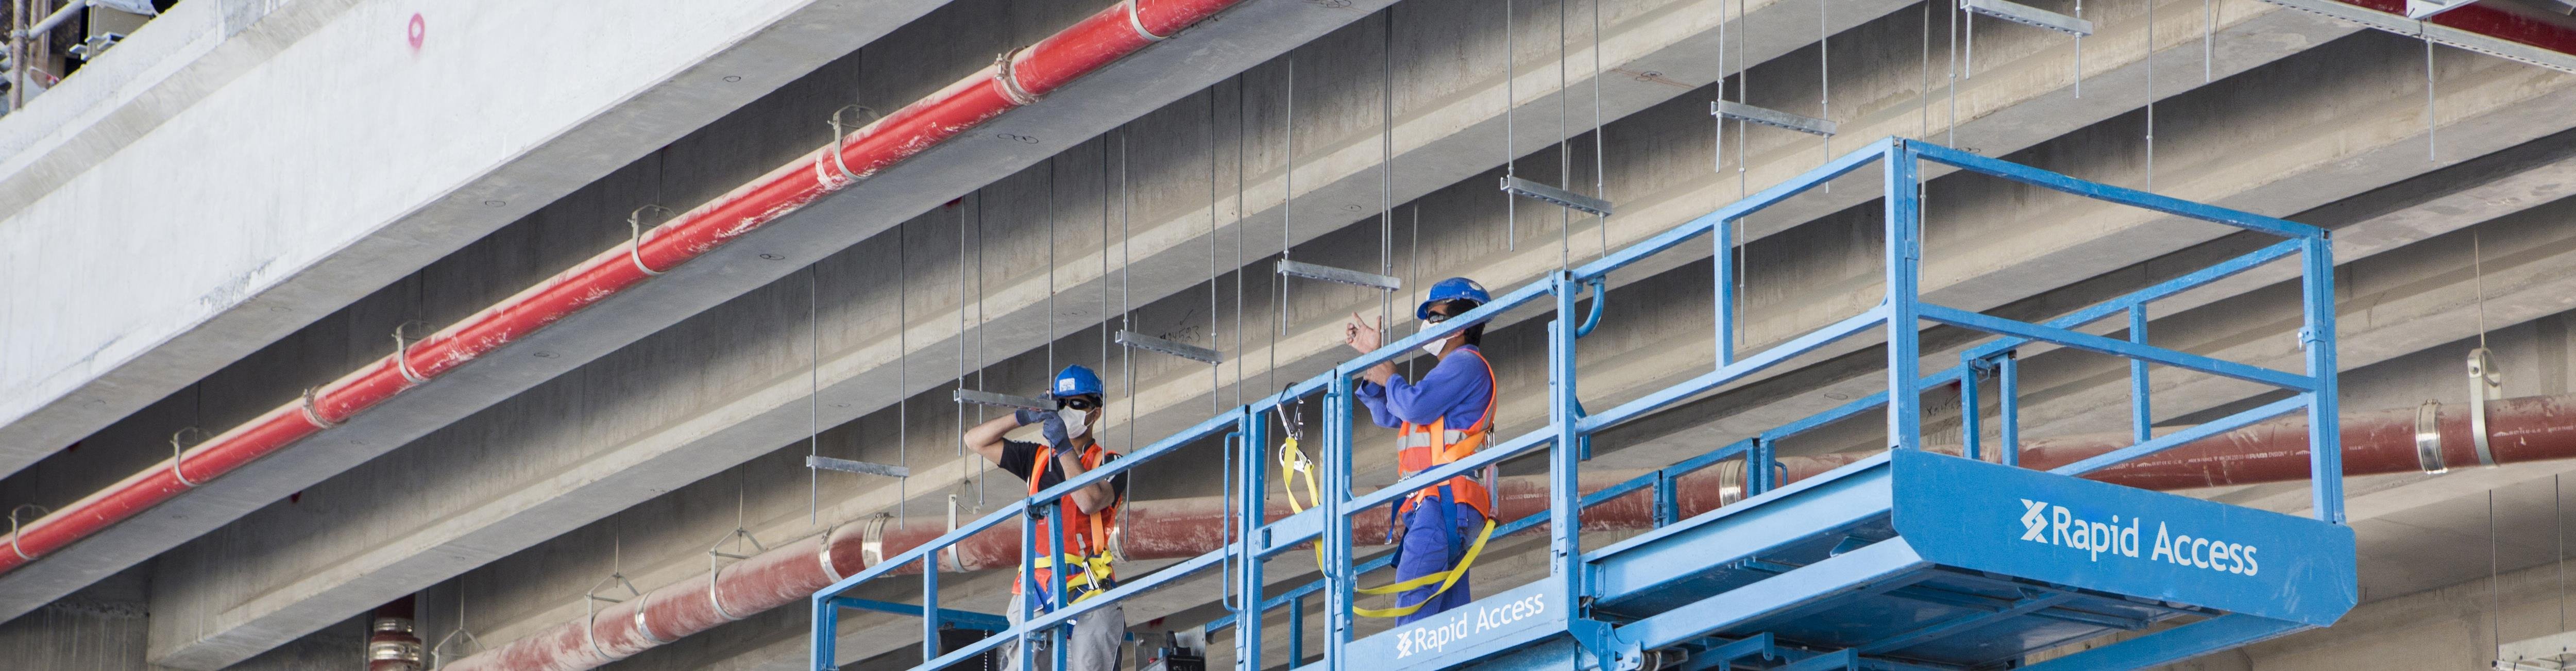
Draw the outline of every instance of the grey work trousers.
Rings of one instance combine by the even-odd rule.
[[[1077,616],[1071,632],[1066,639],[1066,668],[1059,671],[1115,671],[1119,666],[1127,626],[1122,606],[1110,604]],[[1040,632],[1032,649],[1037,657],[1035,668],[1044,669],[1050,667],[1052,659],[1044,633]],[[1017,640],[1000,644],[1000,661],[1008,668],[1016,669]],[[1023,620],[1014,594],[1012,607],[1005,609],[1009,620],[1015,626]]]

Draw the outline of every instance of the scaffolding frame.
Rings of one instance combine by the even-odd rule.
[[[2331,242],[2322,228],[2080,179],[1916,140],[1889,138],[1600,259],[1515,289],[1478,308],[1195,425],[837,582],[812,596],[811,669],[835,670],[837,622],[848,607],[923,615],[922,667],[939,669],[1013,639],[1060,638],[1072,618],[1215,567],[1232,566],[1227,616],[1206,626],[1211,633],[1283,606],[1292,612],[1291,665],[1324,668],[1452,667],[1472,663],[1635,669],[1668,653],[1690,655],[1686,668],[1968,669],[2020,664],[2031,640],[2064,634],[2047,645],[2188,619],[2197,621],[2038,665],[2033,668],[2140,668],[2332,623],[2357,601],[2351,531],[2344,522],[2336,396]],[[2281,242],[2044,322],[2026,322],[1925,302],[1920,293],[1924,162],[2068,194],[2282,237]],[[939,608],[937,558],[946,547],[1019,518],[1023,553],[1017,580],[1033,586],[1034,522],[1072,491],[1209,440],[1228,451],[1238,481],[1230,543],[1073,604],[1018,599],[1022,623],[952,653],[937,650],[939,626],[961,613]],[[1353,591],[1360,575],[1385,565],[1389,556],[1360,560],[1352,542],[1352,516],[1397,503],[1408,492],[1518,458],[1544,456],[1552,494],[1547,511],[1501,525],[1496,535],[1547,526],[1549,575],[1459,608],[1474,632],[1445,638],[1417,623],[1354,640]],[[1535,306],[1554,309],[1548,328],[1548,424],[1368,493],[1351,487],[1355,376],[1504,312]],[[1744,217],[1872,165],[1883,167],[1886,300],[1858,314],[1739,358],[1733,228]],[[1577,495],[1586,437],[1784,365],[1841,339],[1884,337],[1887,391],[1772,429],[1589,495]],[[1710,372],[1586,415],[1576,385],[1576,341],[1599,323],[1576,306],[1585,284],[1706,235],[1714,246],[1716,364]],[[2308,412],[2314,520],[2083,480],[2077,476],[2301,408]],[[2018,468],[2017,350],[2041,343],[2130,359],[2136,444],[2045,472]],[[2300,263],[2305,372],[2296,373],[2200,356],[2147,341],[2148,304],[2274,261]],[[2128,510],[2127,561],[2139,561],[2142,509],[2189,530],[2218,526],[2269,543],[2268,571],[2226,572],[2217,549],[2196,549],[2175,574],[2170,556],[2104,570],[2102,548],[2065,553],[2069,510]],[[1314,509],[1268,521],[1266,446],[1277,436],[1263,413],[1320,394],[1322,499]],[[2287,389],[2291,397],[2163,436],[2154,436],[2146,377],[2153,364]],[[1822,475],[1785,485],[1773,448],[1782,439],[1883,408],[1890,451]],[[1580,548],[1581,509],[1648,489],[1658,530],[1588,552]],[[1744,500],[1679,521],[1673,482],[1682,474],[1733,458],[1747,462]],[[1963,393],[1963,458],[1922,451],[1922,392],[1956,382]],[[1923,375],[1919,333],[1927,323],[1961,327],[1997,337],[1962,353],[1959,364]],[[1261,559],[1318,543],[1322,576],[1267,598]],[[907,567],[922,569],[920,604],[885,604],[846,595]],[[1988,463],[1977,380],[1997,379],[2000,445]],[[1305,663],[1305,597],[1324,594],[1322,661]],[[1236,668],[1265,669],[1260,635],[1235,635]],[[1925,603],[1957,611],[1928,620],[1856,625],[1884,612],[1927,610]],[[2114,316],[2129,320],[2125,339],[2076,330]],[[2039,490],[2056,502],[2052,543],[2048,505],[2012,495]],[[1050,534],[1048,556],[1062,556],[1061,534]],[[1062,595],[1061,584],[1027,591],[1030,595]],[[1436,617],[1431,629],[1467,626]],[[2202,548],[2231,544],[2202,537]]]

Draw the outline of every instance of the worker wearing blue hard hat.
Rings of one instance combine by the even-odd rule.
[[[1050,380],[1048,395],[1055,410],[1026,409],[976,425],[964,434],[964,441],[974,452],[1027,482],[1030,496],[1122,456],[1106,449],[1094,438],[1104,412],[1105,390],[1101,378],[1088,367],[1068,366]],[[1126,490],[1125,473],[1065,495],[1037,524],[1037,562],[1030,572],[1035,590],[1013,584],[1014,604],[1005,611],[1014,625],[1023,619],[1023,594],[1035,594],[1038,613],[1092,598],[1116,585],[1110,544],[1115,537],[1116,513]],[[1113,602],[1078,616],[1066,643],[1066,671],[1112,671],[1117,665],[1127,627],[1122,608]],[[1041,442],[1007,439],[1007,433],[1028,425],[1038,425]],[[1048,540],[1051,528],[1061,529],[1062,555],[1055,556]],[[1067,567],[1059,591],[1053,568]],[[1016,655],[1016,642],[1004,644],[1003,655]]]
[[[1495,375],[1479,348],[1485,325],[1477,322],[1421,346],[1439,360],[1415,382],[1398,374],[1392,362],[1365,369],[1354,393],[1378,426],[1399,429],[1399,468],[1403,478],[1472,455],[1486,443],[1496,405]],[[1472,602],[1467,566],[1492,530],[1491,496],[1484,482],[1464,474],[1408,494],[1396,508],[1390,531],[1401,529],[1395,588],[1402,588],[1394,608],[1354,610],[1361,615],[1394,617],[1400,626]],[[1458,276],[1435,283],[1415,312],[1424,329],[1435,328],[1492,300],[1483,285]],[[1344,330],[1347,344],[1364,353],[1382,345],[1381,325],[1368,324],[1355,314]]]

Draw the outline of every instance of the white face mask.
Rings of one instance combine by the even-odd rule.
[[[1435,357],[1440,356],[1447,341],[1445,340],[1428,342],[1423,345],[1422,349],[1429,354]]]
[[[1088,429],[1087,420],[1088,415],[1086,411],[1069,408],[1064,408],[1057,411],[1065,427],[1067,439],[1076,438],[1086,434]]]

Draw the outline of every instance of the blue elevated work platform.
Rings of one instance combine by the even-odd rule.
[[[814,595],[813,669],[833,670],[839,614],[850,607],[924,616],[923,668],[941,668],[1015,637],[1057,638],[1070,618],[1207,569],[1229,569],[1229,612],[1211,632],[1283,607],[1302,626],[1309,597],[1320,595],[1326,635],[1312,645],[1289,631],[1285,658],[1266,661],[1262,635],[1233,636],[1236,668],[1862,669],[2130,669],[2162,664],[2335,622],[2358,601],[2353,538],[2343,519],[2336,404],[2330,245],[2320,228],[2086,181],[1921,142],[1889,139],[1592,263],[1506,293],[1492,303],[1196,426],[868,569]],[[2006,319],[1926,302],[1919,295],[1921,170],[1927,162],[2079,196],[2275,235],[2280,243],[2046,322]],[[991,617],[940,608],[937,572],[922,573],[923,601],[901,605],[850,598],[850,591],[922,561],[950,544],[1018,517],[1027,557],[1062,552],[1037,546],[1028,521],[1073,489],[1184,449],[1224,449],[1235,466],[1237,528],[1250,529],[1224,548],[1139,577],[1079,604],[1020,602],[1025,622],[954,653],[933,648],[942,618]],[[1503,311],[1534,305],[1550,308],[1548,425],[1374,492],[1352,492],[1353,375]],[[1412,489],[1518,458],[1546,459],[1553,494],[1549,510],[1502,526],[1497,534],[1541,526],[1549,531],[1549,575],[1518,587],[1476,586],[1485,597],[1465,607],[1364,637],[1356,636],[1353,588],[1385,559],[1354,561],[1352,516],[1377,513]],[[1872,165],[1883,171],[1887,300],[1866,311],[1755,354],[1735,353],[1733,232],[1742,217]],[[1618,486],[1584,495],[1577,488],[1586,438],[1849,338],[1885,342],[1888,391],[1708,452]],[[1717,365],[1698,377],[1588,415],[1575,382],[1576,343],[1599,322],[1603,299],[1578,312],[1576,299],[1618,269],[1705,237],[1715,252]],[[2309,413],[2314,518],[2293,516],[2091,481],[2077,476],[2294,410]],[[2297,374],[2150,345],[2145,327],[2151,302],[2270,262],[2301,264],[2306,366]],[[2018,467],[2018,350],[2040,343],[2129,359],[2135,445],[2045,472]],[[1278,436],[1266,412],[1319,395],[1324,409],[1320,505],[1285,519],[1266,521],[1267,448]],[[2170,367],[2271,385],[2290,392],[2288,398],[2160,437],[2150,431],[2149,365]],[[1889,451],[1803,481],[1782,484],[1771,449],[1784,438],[1869,412],[1885,416]],[[1588,552],[1580,549],[1579,509],[1642,489],[1654,494],[1657,529]],[[1990,388],[1997,411],[1963,416],[1964,457],[1921,451],[1921,392],[1955,383],[1973,410]],[[1678,520],[1672,484],[1682,474],[1726,460],[1745,460],[1747,500]],[[1933,323],[1992,334],[1944,370],[1922,374],[1918,331]],[[1258,560],[1319,546],[1322,578],[1285,589],[1266,586]],[[2030,664],[2032,653],[2112,635],[2118,642]],[[2104,319],[2126,319],[2125,337],[2094,335],[2079,328]],[[1989,420],[2002,440],[1981,439]]]

